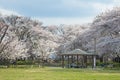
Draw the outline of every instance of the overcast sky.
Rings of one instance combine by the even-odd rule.
[[[34,18],[36,18],[43,22],[44,25],[50,25],[57,24],[55,25],[64,24],[82,24],[92,22],[92,21],[96,15],[100,14],[100,13],[105,11],[107,9],[112,9],[112,8],[120,5],[120,0],[0,0],[0,12],[1,12],[5,14],[11,14],[13,13],[18,15],[22,15]]]

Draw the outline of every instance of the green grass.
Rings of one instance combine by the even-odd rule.
[[[7,69],[0,68],[0,80],[120,80],[120,71],[106,70],[102,70],[98,69],[94,70],[90,69],[70,69],[54,68],[5,68]]]

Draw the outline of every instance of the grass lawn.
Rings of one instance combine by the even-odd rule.
[[[84,69],[70,69],[54,68],[8,68],[4,69],[0,68],[0,80],[120,80],[120,71],[108,70],[100,70]]]

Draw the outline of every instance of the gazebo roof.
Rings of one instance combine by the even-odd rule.
[[[75,50],[68,52],[60,54],[63,55],[97,55],[93,53],[88,53],[80,49],[75,49]]]

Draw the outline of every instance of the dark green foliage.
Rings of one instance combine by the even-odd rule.
[[[21,61],[17,61],[16,64],[19,65],[30,65],[34,64],[34,62],[29,60],[22,61],[21,59]]]

